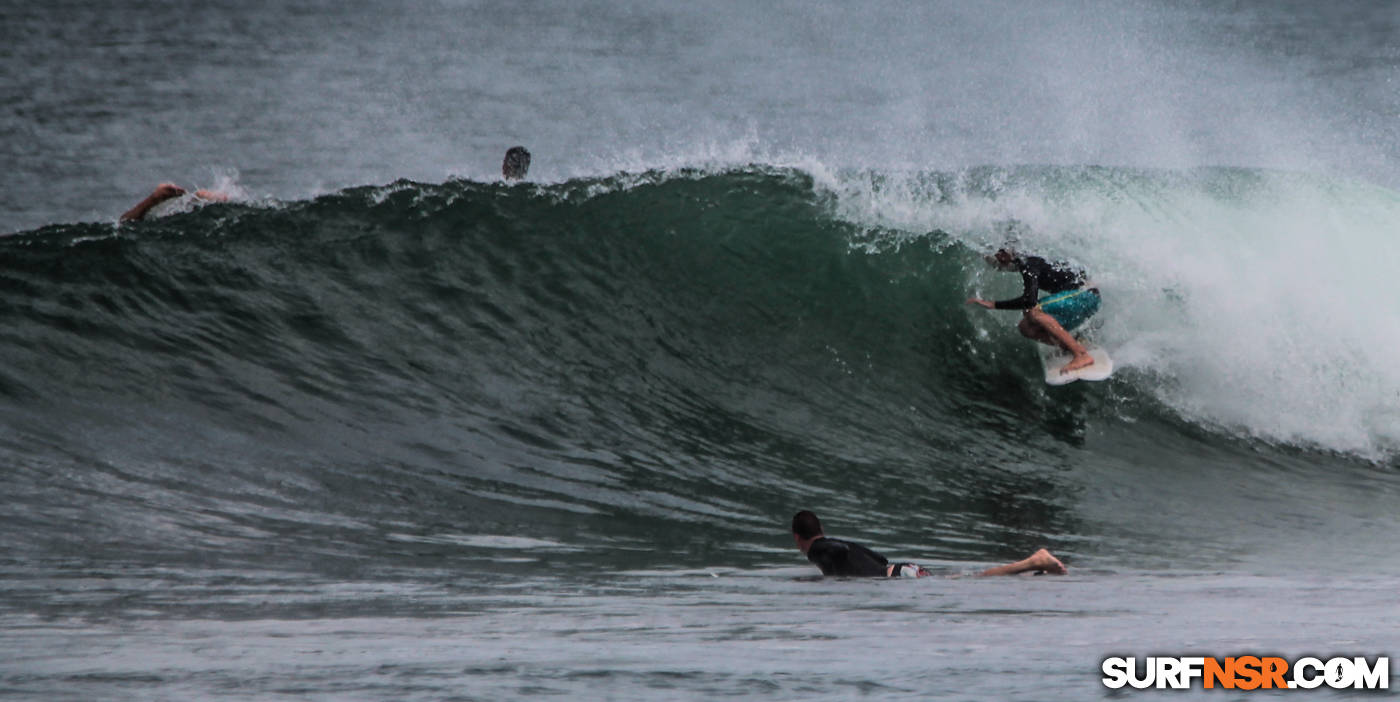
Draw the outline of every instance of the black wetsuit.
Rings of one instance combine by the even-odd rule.
[[[853,576],[886,576],[889,562],[885,557],[861,545],[827,537],[821,537],[812,542],[807,553],[808,559],[819,567],[824,575]]]
[[[996,301],[994,305],[996,309],[1030,309],[1039,303],[1038,293],[1041,289],[1048,293],[1060,293],[1077,289],[1085,283],[1084,274],[1080,271],[1074,271],[1062,265],[1052,265],[1040,257],[1028,256],[1015,259],[1019,271],[1023,279],[1024,288],[1021,296],[1010,300]]]

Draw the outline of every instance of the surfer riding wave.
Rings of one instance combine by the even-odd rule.
[[[1052,264],[1040,257],[1020,255],[1010,247],[1002,247],[987,260],[1000,270],[1020,272],[1023,280],[1023,293],[1016,298],[999,301],[971,298],[966,302],[990,309],[1024,309],[1023,319],[1017,326],[1022,335],[1044,344],[1061,348],[1073,355],[1072,360],[1061,370],[1062,374],[1092,365],[1095,361],[1083,344],[1070,333],[1088,320],[1100,307],[1101,297],[1097,288],[1089,286],[1082,271],[1073,270],[1064,264]],[[1037,296],[1040,291],[1049,293],[1044,299]]]

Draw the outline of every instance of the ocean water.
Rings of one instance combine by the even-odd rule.
[[[1392,3],[701,3],[55,3],[0,10],[0,697],[41,700],[821,699],[1092,699],[1163,695],[1104,688],[1099,664],[1110,655],[1389,655],[1400,650],[1394,551],[1400,529],[1400,313],[1393,304],[1400,235],[1400,7]],[[1119,362],[1112,380],[1050,388],[1013,315],[966,306],[967,296],[1013,297],[1019,281],[985,266],[982,254],[1012,236],[1026,249],[1083,266],[1105,295],[1093,332]],[[797,509],[817,510],[829,531],[938,572],[918,582],[821,578],[793,547],[786,525]],[[119,227],[116,217],[164,180],[229,192],[229,204],[177,203],[161,216]],[[970,577],[1042,546],[1066,560],[1067,577]],[[514,143],[534,152],[527,181],[501,182],[500,157]]]

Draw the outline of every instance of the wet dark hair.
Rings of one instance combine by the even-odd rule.
[[[792,532],[802,539],[810,539],[823,533],[822,526],[816,514],[810,511],[804,510],[795,514],[792,520]]]
[[[531,157],[530,153],[524,146],[514,146],[507,150],[502,166],[502,175],[508,179],[519,179],[525,177],[529,168]]]
[[[1013,263],[1021,258],[1021,254],[1014,248],[1012,244],[1008,243],[998,248],[992,255],[988,257],[989,261],[999,264],[1004,263],[1008,264]]]

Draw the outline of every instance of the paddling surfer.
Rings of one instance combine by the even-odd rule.
[[[139,221],[146,217],[150,210],[161,203],[187,194],[185,189],[171,183],[161,183],[144,199],[129,210],[121,215],[120,222]],[[194,198],[202,202],[225,202],[229,200],[229,194],[214,190],[200,189],[193,192]]]
[[[825,536],[819,519],[813,512],[805,510],[794,515],[791,527],[794,540],[799,550],[822,571],[823,575],[881,577],[925,577],[933,574],[919,565],[909,563],[891,563],[884,556],[859,544]],[[985,576],[1013,575],[1026,572],[1065,574],[1066,568],[1062,562],[1045,549],[1040,549],[1026,559],[985,570],[979,574]]]
[[[1019,297],[995,302],[972,297],[966,302],[990,309],[1024,309],[1023,319],[1017,326],[1022,335],[1046,345],[1057,346],[1072,354],[1073,358],[1060,372],[1065,373],[1092,365],[1094,361],[1084,346],[1070,332],[1088,320],[1100,307],[1101,299],[1098,289],[1087,285],[1083,272],[1071,269],[1063,264],[1052,264],[1040,257],[1020,255],[1009,247],[1003,247],[987,260],[1000,270],[1020,272],[1023,280],[1023,292]],[[1050,293],[1044,298],[1037,297],[1039,291]]]

